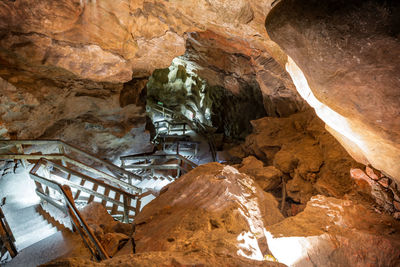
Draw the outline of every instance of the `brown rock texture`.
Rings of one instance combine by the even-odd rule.
[[[377,171],[373,171],[370,167],[366,167],[365,172],[358,168],[354,168],[350,170],[351,177],[353,178],[357,186],[357,190],[362,193],[366,194],[374,199],[378,207],[381,209],[397,218],[396,214],[400,209],[399,200],[400,202],[400,193],[397,184],[389,178],[379,174],[380,178],[378,178]]]
[[[356,0],[348,1],[327,1],[281,0],[267,17],[266,26],[269,35],[288,55],[286,67],[300,93],[329,127],[330,132],[336,137],[355,159],[365,164],[370,164],[399,181],[400,167],[398,163],[400,159],[400,139],[399,94],[400,82],[398,78],[400,71],[400,61],[399,22],[400,5],[398,1],[379,1],[375,0],[365,1]]]
[[[241,166],[238,170],[243,173],[247,174],[255,179],[255,180],[260,186],[264,191],[268,191],[272,190],[276,188],[280,185],[282,178],[282,172],[278,169],[273,166],[264,167],[263,162],[257,159],[253,156],[249,156],[243,160]]]
[[[289,266],[394,266],[400,265],[400,224],[391,217],[379,214],[367,206],[351,201],[338,199],[319,195],[312,197],[304,211],[293,217],[288,218],[276,224],[269,227],[268,246],[277,260]]]
[[[129,224],[125,224],[114,220],[110,215],[102,204],[93,202],[81,209],[81,214],[109,256],[112,257],[123,247],[130,241],[133,231],[133,225]]]
[[[304,103],[295,90],[316,110],[318,115],[326,122],[330,131],[360,163],[369,164],[395,178],[399,176],[399,140],[398,98],[399,48],[398,35],[399,5],[397,1],[360,0],[323,2],[314,0],[310,3],[304,0],[262,1],[233,0],[193,1],[118,0],[90,1],[77,0],[43,1],[20,0],[16,1],[1,1],[0,6],[0,77],[21,89],[21,93],[42,91],[44,86],[51,89],[51,94],[58,95],[58,89],[68,93],[79,83],[92,88],[110,90],[108,83],[120,86],[134,78],[146,78],[156,69],[169,66],[172,60],[178,56],[184,61],[198,66],[198,72],[210,81],[235,94],[252,89],[262,92],[262,102],[269,116],[288,116],[304,108]],[[8,126],[3,128],[2,133],[18,126],[19,122],[8,120]],[[36,139],[35,131],[25,136]]]
[[[199,266],[230,266],[234,267],[249,266],[276,267],[283,267],[287,265],[275,262],[261,261],[254,261],[236,258],[218,258],[210,257],[210,255],[206,258],[195,253],[168,252],[149,252],[130,255],[118,256],[108,260],[99,263],[84,259],[78,258],[72,258],[56,260],[47,264],[39,265],[42,267],[54,267],[58,266],[60,267],[64,266],[77,267],[95,266],[102,267],[121,267],[139,266],[144,267],[167,266],[176,267]]]
[[[283,217],[277,208],[278,203],[273,196],[265,192],[248,176],[240,173],[234,168],[230,166],[225,166],[215,163],[210,163],[199,167],[175,182],[169,185],[166,192],[161,194],[158,198],[147,205],[137,217],[136,222],[135,240],[137,252],[164,251],[196,251],[201,255],[210,255],[214,257],[233,258],[241,257],[262,260],[264,255],[268,254],[263,231],[263,227],[281,221]]]
[[[89,87],[88,84],[75,83],[64,88],[38,83],[37,90],[27,90],[13,85],[0,78],[0,134],[2,138],[7,137],[22,139],[38,138],[47,139],[60,139],[75,145],[87,151],[112,159],[123,153],[132,153],[149,149],[150,134],[145,131],[145,117],[143,108],[134,104],[130,104],[121,107],[119,97],[122,86],[106,84]]]
[[[27,105],[17,102],[13,109],[30,109],[33,113],[40,112],[45,119],[30,117],[32,121],[42,121],[34,126],[24,122],[27,115],[3,118],[1,132],[5,138],[47,138],[62,137],[69,141],[77,139],[74,143],[90,143],[89,150],[95,153],[102,149],[121,150],[130,143],[140,144],[147,137],[137,119],[128,119],[135,122],[124,129],[126,140],[118,140],[119,149],[109,138],[121,138],[121,129],[107,129],[111,134],[102,132],[94,134],[97,142],[103,143],[97,149],[92,133],[77,137],[65,136],[52,132],[72,132],[83,128],[81,124],[96,122],[96,129],[104,127],[103,120],[114,116],[119,117],[120,112],[116,106],[114,95],[120,94],[120,106],[124,108],[128,104],[137,104],[145,80],[154,70],[169,66],[174,58],[183,55],[182,60],[188,64],[197,66],[199,72],[216,85],[225,87],[230,94],[241,92],[240,102],[259,102],[271,116],[287,116],[304,107],[304,103],[296,92],[290,79],[281,66],[270,55],[269,50],[279,55],[279,48],[265,35],[264,20],[270,9],[271,0],[256,2],[238,0],[228,3],[222,0],[193,2],[126,0],[85,1],[81,0],[41,1],[3,1],[0,5],[0,76],[23,94],[30,93],[35,97]],[[70,96],[75,91],[82,91],[83,95],[102,99],[101,103],[96,99],[89,100],[102,108],[109,107],[112,111],[105,113],[95,109],[76,117],[67,115],[63,117],[59,113],[68,114],[69,110],[52,99]],[[44,95],[48,95],[47,99],[57,107],[55,111],[41,108]],[[80,126],[70,125],[74,120],[82,120]],[[138,142],[132,142],[132,137],[145,136]],[[130,148],[139,152],[145,148]],[[133,129],[135,133],[129,133],[127,128]],[[76,99],[71,99],[68,104],[74,103]],[[87,107],[94,106],[86,102]],[[119,124],[126,124],[117,119]]]
[[[335,139],[325,130],[323,122],[311,111],[308,111],[292,115],[286,118],[274,118],[268,117],[252,121],[253,129],[253,133],[247,137],[245,143],[240,146],[246,155],[252,155],[264,162],[267,166],[274,167],[282,172],[286,176],[288,196],[294,201],[298,203],[307,203],[310,197],[318,193],[323,195],[336,197],[340,198],[352,190],[353,181],[350,177],[350,168],[358,165]],[[243,162],[246,167],[246,158]]]
[[[186,51],[184,55],[178,58],[184,63],[188,65],[194,65],[199,76],[207,80],[211,86],[220,86],[224,88],[236,97],[242,97],[241,101],[262,102],[268,116],[281,116],[285,117],[298,111],[304,109],[304,102],[296,90],[289,76],[281,66],[264,49],[260,48],[255,49],[249,42],[237,37],[231,38],[227,38],[219,32],[215,32],[208,30],[204,32],[197,32],[188,34],[186,41]],[[240,101],[234,104],[240,104]]]
[[[210,163],[199,167],[164,188],[163,193],[143,208],[135,220],[135,232],[134,236],[137,254],[118,256],[98,264],[82,259],[64,259],[53,262],[43,266],[82,266],[86,264],[98,266],[130,266],[134,265],[145,266],[278,266],[285,266],[277,262],[263,261],[264,257],[270,254],[266,243],[265,228],[284,219],[277,208],[277,202],[272,195],[263,191],[249,176],[239,173],[235,168],[215,163]],[[92,222],[103,222],[106,226],[111,223],[100,207],[95,206],[87,209],[85,216]]]
[[[277,202],[271,195],[265,192],[248,176],[239,172],[234,167],[211,163],[199,167],[167,186],[163,193],[146,206],[137,217],[135,236],[137,254],[117,255],[111,259],[100,263],[95,263],[85,259],[73,258],[57,260],[43,266],[130,266],[134,265],[145,266],[279,266],[340,266],[396,266],[400,264],[400,223],[389,216],[378,213],[369,203],[362,200],[341,199],[319,195],[312,197],[304,210],[295,216],[284,219],[277,209]],[[86,214],[96,220],[103,220],[107,225],[107,219],[103,219],[102,211],[92,207],[91,212]],[[279,263],[264,259],[276,259]]]

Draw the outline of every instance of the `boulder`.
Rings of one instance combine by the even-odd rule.
[[[126,235],[119,233],[108,233],[103,236],[101,243],[103,246],[105,250],[110,257],[114,256],[118,251],[120,249],[129,241],[129,237]]]
[[[400,72],[400,44],[398,32],[400,5],[398,1],[362,0],[339,1],[335,0],[320,1],[316,0],[281,0],[268,15],[265,24],[269,37],[286,52],[285,67],[301,95],[315,110],[318,115],[327,125],[327,129],[332,133],[357,161],[383,171],[400,183],[400,119],[398,115],[400,111],[398,92],[400,80],[396,78]]]
[[[260,187],[265,191],[269,191],[277,188],[281,184],[282,176],[283,175],[281,171],[273,166],[264,167],[262,161],[258,160],[254,156],[249,156],[243,160],[242,165],[239,169],[240,172],[245,173],[254,178]]]
[[[136,219],[136,230],[134,236],[136,244],[136,252],[141,253],[155,251],[185,252],[202,257],[209,254],[211,258],[218,257],[229,258],[233,260],[246,258],[262,260],[264,256],[269,254],[263,228],[280,221],[284,218],[277,208],[278,203],[271,194],[265,192],[248,176],[239,172],[234,168],[216,163],[210,163],[200,166],[169,185],[164,193],[145,206]],[[207,265],[208,259],[202,259],[203,263]]]
[[[245,143],[242,147],[248,154],[256,156],[265,163],[271,162],[275,168],[279,170],[288,177],[287,186],[288,195],[292,200],[306,204],[312,195],[317,193],[340,198],[352,190],[353,182],[349,174],[351,167],[359,166],[332,136],[326,131],[322,122],[312,111],[306,111],[284,118],[274,118],[268,117],[252,121],[253,129],[253,133],[247,137]],[[275,152],[271,153],[274,147]]]
[[[268,246],[274,256],[278,261],[291,266],[361,266],[400,266],[400,223],[389,216],[376,213],[372,208],[356,202],[317,195],[311,198],[304,211],[293,217],[288,218],[267,228],[268,232]]]

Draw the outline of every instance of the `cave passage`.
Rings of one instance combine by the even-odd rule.
[[[358,0],[211,0],[160,1],[154,0],[0,0],[0,264],[7,266],[258,266],[328,267],[333,266],[400,266],[400,177],[400,78],[400,0]]]

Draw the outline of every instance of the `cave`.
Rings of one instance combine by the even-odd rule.
[[[400,18],[400,2],[393,0],[263,0],[259,1],[239,0],[158,1],[148,0],[1,0],[0,8],[0,264],[6,266],[345,266],[400,266]]]

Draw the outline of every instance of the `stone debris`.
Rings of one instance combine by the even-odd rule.
[[[240,155],[246,154],[250,156],[242,162],[244,172],[251,174],[250,171],[246,171],[246,165],[251,163],[254,168],[253,173],[262,166],[254,161],[251,156],[256,158],[267,165],[273,165],[275,170],[279,170],[285,178],[288,199],[296,204],[306,204],[313,195],[322,194],[327,196],[342,197],[347,193],[351,191],[353,182],[349,175],[350,167],[359,166],[348,154],[343,148],[326,130],[323,123],[310,111],[306,111],[284,118],[278,118],[266,117],[252,122],[254,132],[247,137],[245,143],[232,152],[242,151]],[[281,184],[276,183],[266,189],[271,191]],[[291,215],[290,205],[287,205],[286,215]],[[264,181],[270,181],[269,177]],[[260,176],[260,180],[265,179]]]
[[[78,258],[61,259],[42,266],[197,266],[286,266],[302,267],[315,266],[398,266],[400,262],[400,223],[388,215],[377,213],[369,203],[316,195],[311,198],[303,211],[295,210],[293,217],[283,218],[277,207],[277,202],[272,195],[263,191],[253,179],[230,166],[226,166],[216,163],[209,163],[195,169],[169,185],[159,196],[146,206],[137,217],[135,231],[136,254],[132,254],[132,246],[125,246],[123,254],[116,254],[112,259],[97,263]],[[126,239],[126,235],[113,233],[105,235],[109,250],[113,252]],[[100,209],[94,207],[87,213],[95,220],[103,219],[106,225],[112,221],[106,218]],[[258,162],[250,157],[247,161]],[[395,216],[400,216],[396,211]]]
[[[270,191],[276,189],[281,183],[283,175],[281,171],[273,166],[269,166],[265,167],[264,166],[262,161],[258,160],[253,156],[249,156],[242,161],[241,167],[238,168],[239,171],[248,175],[255,179],[255,180],[260,186],[262,188],[266,191]]]
[[[267,228],[269,234],[267,239],[269,248],[276,259],[280,262],[294,267],[317,266],[400,266],[400,223],[387,215],[379,214],[367,206],[348,200],[344,200],[318,195],[311,198],[304,211]]]
[[[108,254],[111,257],[121,250],[125,244],[129,241],[132,235],[133,231],[133,225],[129,224],[122,223],[118,221],[114,220],[101,203],[92,202],[83,208],[81,212],[82,215]]]
[[[351,169],[350,173],[356,184],[357,185],[356,190],[364,193],[370,195],[374,199],[378,206],[388,213],[393,215],[397,219],[399,219],[398,211],[400,211],[400,193],[397,189],[397,184],[392,180],[376,170],[371,170],[373,169],[369,167],[365,167],[365,172],[358,168]]]

